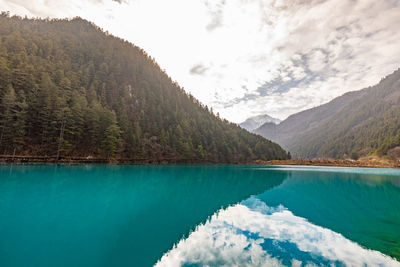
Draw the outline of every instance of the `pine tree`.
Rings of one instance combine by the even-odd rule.
[[[12,144],[13,139],[13,135],[14,117],[16,113],[16,97],[15,92],[13,87],[9,84],[3,97],[0,104],[0,109],[2,114],[0,122],[0,146],[7,148]]]
[[[101,142],[102,154],[104,155],[108,158],[114,157],[120,146],[122,140],[120,139],[121,132],[120,128],[115,124],[112,124],[106,129],[102,143]]]

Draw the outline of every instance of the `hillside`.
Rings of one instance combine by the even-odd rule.
[[[395,148],[400,145],[400,69],[381,80],[379,84],[359,91],[351,92],[339,97],[324,105],[295,114],[278,125],[265,124],[255,131],[256,132],[279,143],[290,151],[296,157],[310,158],[321,157],[342,158],[348,155],[359,156],[392,154],[399,149]]]
[[[362,95],[364,91],[348,92],[326,104],[297,113],[290,116],[279,124],[277,125],[273,123],[266,123],[254,130],[254,132],[264,136],[268,136],[268,138],[275,141],[284,146],[287,146],[293,139],[306,132],[318,127],[331,117],[340,112],[342,108]]]
[[[249,131],[252,131],[258,128],[264,124],[267,123],[279,124],[281,121],[266,114],[261,115],[255,116],[254,116],[247,119],[243,122],[238,125]]]
[[[256,159],[271,159],[286,158],[287,154],[280,146],[260,136],[247,132],[236,125],[216,117],[213,112],[189,95],[163,72],[154,60],[138,47],[104,32],[90,22],[78,18],[71,20],[35,20],[10,17],[5,13],[1,14],[0,22],[0,154],[82,156],[116,158],[162,158],[183,159],[219,162],[244,162]]]

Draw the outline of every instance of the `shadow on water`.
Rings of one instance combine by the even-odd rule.
[[[0,261],[5,266],[151,266],[177,242],[188,234],[218,210],[280,185],[290,175],[290,171],[266,171],[246,166],[127,166],[83,165],[76,166],[32,165],[14,165],[11,173],[9,166],[3,164],[0,169]]]

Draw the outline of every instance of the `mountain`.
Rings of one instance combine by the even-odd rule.
[[[270,123],[279,124],[281,121],[266,114],[262,115],[260,115],[251,117],[247,119],[243,122],[238,125],[248,130],[248,131],[252,131],[258,128],[262,125],[266,123]]]
[[[304,134],[313,129],[317,128],[330,118],[341,111],[342,108],[362,95],[364,91],[356,91],[347,93],[337,98],[326,104],[300,112],[290,116],[278,125],[271,123],[266,123],[254,130],[254,132],[277,142],[285,147],[292,144],[293,139],[296,139],[300,135]],[[291,145],[290,148],[294,149]]]
[[[228,162],[245,162],[256,159],[273,159],[287,158],[286,152],[278,145],[258,135],[249,133],[238,126],[216,116],[163,72],[154,60],[141,49],[128,42],[112,36],[91,23],[79,18],[68,20],[46,20],[11,17],[3,11],[0,17],[0,153],[8,154],[33,155],[87,156],[91,157],[169,159],[195,161]]]
[[[349,155],[359,156],[374,155],[383,155],[397,153],[400,145],[400,69],[381,80],[377,85],[357,91],[347,93],[323,105],[292,115],[278,125],[266,123],[254,131],[280,144],[291,152],[293,156],[305,158],[325,157],[334,158],[342,158]]]

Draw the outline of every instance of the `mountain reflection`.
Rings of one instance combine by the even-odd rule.
[[[162,257],[156,266],[316,266],[400,266],[396,260],[377,251],[369,250],[345,238],[340,234],[308,222],[305,218],[296,216],[283,206],[270,207],[254,196],[238,204],[221,210],[213,215],[209,221],[198,226],[196,230],[190,234],[188,238],[182,240],[170,251]]]
[[[3,240],[14,240],[13,246],[6,242],[0,242],[0,261],[3,266],[152,266],[166,252],[183,237],[187,237],[199,224],[205,223],[210,216],[220,209],[239,203],[250,196],[258,194],[278,186],[289,176],[291,172],[279,171],[267,172],[247,166],[220,165],[174,166],[144,166],[84,165],[64,166],[28,165],[2,165],[0,169],[0,231]],[[20,257],[21,249],[24,248],[24,257]],[[40,248],[46,245],[46,250]]]
[[[395,258],[400,259],[400,179],[400,171],[392,169],[321,168],[299,167],[297,171],[293,171],[293,175],[280,186],[267,191],[256,197],[271,206],[283,205],[297,216],[305,218],[310,222],[338,233],[364,247],[382,252]]]

